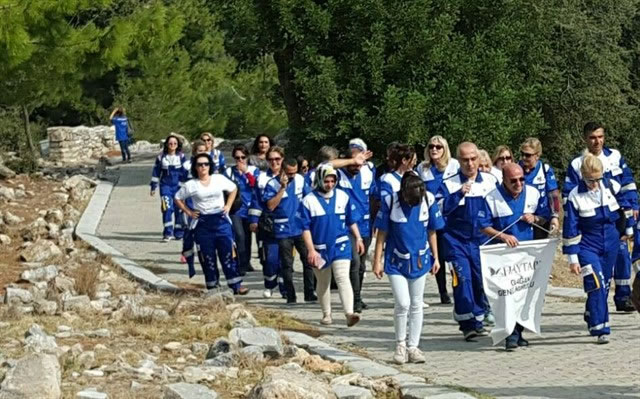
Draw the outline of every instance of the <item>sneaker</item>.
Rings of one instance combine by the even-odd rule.
[[[347,314],[346,317],[347,327],[351,327],[358,323],[360,320],[360,315],[359,315],[356,313],[350,313],[352,314]]]
[[[270,289],[265,289],[263,292],[263,297],[266,298],[271,298],[272,296],[272,290]]]
[[[517,345],[520,347],[525,347],[529,346],[529,341],[521,337],[517,342]]]
[[[404,343],[400,344],[400,343],[396,345],[396,350],[393,356],[393,361],[397,364],[401,365],[405,363],[406,363],[407,357],[407,349],[405,344]]]
[[[491,312],[487,312],[489,313],[485,314],[484,323],[485,324],[490,327],[496,326],[495,325],[495,317],[493,313]]]
[[[597,337],[597,344],[608,344],[609,342],[609,340],[608,335],[604,335],[604,334]]]
[[[362,301],[360,301],[360,304],[363,310],[367,310],[368,309],[368,305]]]
[[[429,304],[425,301],[423,301],[423,308],[429,308]]]
[[[448,305],[452,303],[450,296],[449,297],[448,293],[442,293],[444,294],[440,294],[440,298],[441,304],[443,304]]]
[[[309,295],[305,295],[304,301],[307,302],[315,302],[319,299],[318,298],[315,294],[311,294]]]
[[[242,295],[240,296],[246,295],[249,293],[250,289],[246,287],[239,287],[234,293],[234,295]]]
[[[510,352],[513,351],[518,348],[518,342],[515,340],[511,339],[507,339],[505,342],[505,350]]]
[[[621,312],[633,312],[636,310],[630,298],[628,298],[622,302],[618,303],[616,303],[616,311]]]
[[[408,361],[411,363],[425,363],[426,359],[423,353],[419,348],[415,347],[411,347],[409,348],[408,349]]]
[[[298,303],[297,302],[297,298],[295,297],[288,297],[286,301],[286,303],[289,305]]]
[[[332,314],[325,314],[321,320],[320,323],[323,325],[331,325],[333,322],[331,315]]]
[[[489,332],[483,327],[481,328],[475,330],[475,331],[477,334],[477,336],[482,336],[482,337],[490,335],[489,334]]]
[[[172,236],[164,236],[162,240],[164,242],[168,242],[174,239]]]
[[[468,342],[470,342],[479,335],[478,334],[476,331],[477,330],[467,330],[463,332],[464,339]]]

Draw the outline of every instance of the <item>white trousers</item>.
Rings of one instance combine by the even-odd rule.
[[[313,268],[317,283],[316,291],[322,308],[323,314],[331,314],[331,297],[330,288],[332,273],[335,275],[335,280],[337,284],[340,298],[345,314],[349,314],[353,313],[353,293],[349,275],[351,260],[335,260],[331,265],[320,270]]]
[[[394,318],[396,339],[398,343],[405,343],[409,347],[418,347],[422,330],[423,320],[423,298],[425,286],[426,274],[418,278],[410,280],[401,275],[387,275],[390,281],[395,303],[394,312]],[[407,322],[408,324],[408,340],[407,337]]]

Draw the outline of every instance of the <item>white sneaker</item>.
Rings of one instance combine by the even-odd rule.
[[[263,292],[263,297],[266,298],[271,298],[272,296],[272,289],[265,289]]]
[[[174,237],[172,236],[164,236],[162,240],[164,242],[168,242],[174,239]]]
[[[423,301],[423,308],[429,308],[429,304],[425,301]]]
[[[609,340],[608,335],[604,335],[604,334],[597,337],[597,344],[608,344],[609,342]]]
[[[425,363],[426,359],[423,353],[419,348],[415,347],[411,347],[409,348],[408,349],[408,361],[411,363]]]
[[[400,343],[396,345],[396,350],[394,354],[393,359],[395,363],[401,365],[405,363],[406,363],[407,357],[407,349],[405,344],[404,343]]]
[[[321,322],[320,323],[324,325],[331,325],[332,323],[332,318],[331,314],[325,314],[321,320]]]

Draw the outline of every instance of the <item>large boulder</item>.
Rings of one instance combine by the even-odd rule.
[[[230,342],[238,347],[255,346],[261,347],[265,355],[276,357],[282,356],[284,347],[280,336],[277,331],[271,328],[261,327],[255,328],[235,328],[230,331],[229,336]]]
[[[61,384],[61,368],[56,356],[47,354],[36,353],[30,354],[20,359],[15,366],[8,371],[4,380],[0,386],[0,399],[59,399],[62,397]]]
[[[8,179],[12,178],[16,176],[16,173],[1,162],[0,163],[0,179]]]
[[[54,337],[49,335],[37,324],[33,324],[25,334],[25,343],[27,348],[32,351],[38,353],[43,353],[56,354],[58,350],[58,347]]]
[[[313,374],[306,371],[293,362],[280,367],[267,367],[265,370],[265,377],[252,388],[248,395],[248,399],[275,399],[286,398],[309,399],[336,399],[336,395],[328,384]]]
[[[29,246],[24,250],[20,254],[21,259],[26,262],[40,262],[50,258],[60,256],[63,254],[59,247],[52,242],[42,239],[38,239],[36,242]]]

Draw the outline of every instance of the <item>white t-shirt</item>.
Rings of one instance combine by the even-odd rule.
[[[175,198],[183,201],[188,198],[192,198],[194,210],[198,211],[202,214],[213,214],[220,213],[225,205],[223,192],[231,192],[236,189],[236,185],[232,181],[222,174],[214,174],[210,176],[210,181],[208,186],[204,186],[198,179],[192,179],[186,182],[184,186],[176,193]]]

